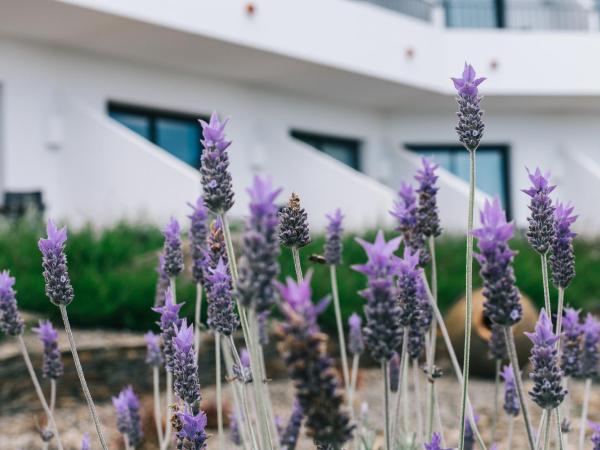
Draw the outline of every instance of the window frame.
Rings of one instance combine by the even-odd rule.
[[[512,186],[510,169],[511,167],[511,153],[509,144],[499,144],[487,143],[484,145],[480,145],[477,149],[477,153],[496,152],[500,152],[502,162],[501,167],[501,176],[504,188],[504,197],[507,203],[504,205],[508,220],[512,220]],[[448,152],[455,153],[468,151],[462,145],[456,144],[447,145],[442,143],[428,144],[418,143],[420,144],[406,143],[403,147],[415,153],[426,151],[432,153],[437,153]]]
[[[137,115],[146,117],[149,122],[149,135],[148,140],[165,151],[171,154],[167,149],[165,149],[158,144],[157,122],[161,119],[168,119],[195,122],[199,128],[201,127],[199,120],[209,121],[209,116],[205,114],[196,114],[146,106],[111,100],[107,102],[106,110],[106,114],[112,118],[111,113],[117,113]],[[197,166],[191,166],[198,170],[201,164],[201,157],[204,146],[198,139],[198,155]],[[202,132],[200,131],[199,136],[202,137]]]
[[[362,172],[362,148],[363,142],[361,139],[324,133],[303,130],[301,129],[293,128],[289,130],[289,136],[315,148],[325,154],[327,153],[316,145],[319,145],[308,142],[311,141],[321,143],[327,142],[337,144],[349,145],[352,155],[352,165],[347,164],[330,155],[328,155],[343,164],[357,171]]]

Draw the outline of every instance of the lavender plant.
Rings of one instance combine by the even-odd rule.
[[[514,420],[519,414],[521,409],[516,386],[513,368],[509,365],[503,368],[501,375],[504,381],[504,401],[503,408],[508,418],[508,431],[507,446],[508,450],[512,449],[514,424]]]
[[[309,231],[308,220],[306,210],[301,206],[299,197],[296,193],[292,193],[287,205],[280,211],[279,216],[280,223],[279,236],[281,244],[291,249],[294,261],[297,278],[300,282],[302,279],[302,271],[299,258],[299,249],[307,245],[311,242]]]
[[[591,422],[589,424],[592,429],[591,444],[592,442],[593,446],[592,450],[600,450],[600,424]]]
[[[352,416],[354,417],[354,397],[356,390],[359,366],[360,356],[364,351],[365,347],[362,331],[362,320],[358,314],[354,313],[348,318],[349,334],[348,349],[353,356],[350,389],[348,396],[348,404],[349,404]]]
[[[429,255],[426,249],[425,242],[425,236],[422,231],[419,221],[420,217],[415,192],[412,186],[406,183],[402,183],[398,195],[399,199],[394,204],[394,208],[389,213],[398,220],[398,224],[397,231],[401,232],[405,248],[409,248],[412,252],[419,255],[419,262],[422,267],[429,263]],[[430,224],[423,224],[424,228],[430,227]]]
[[[97,412],[84,376],[70,324],[66,307],[72,302],[74,295],[69,276],[67,265],[67,258],[64,250],[67,237],[66,227],[58,229],[51,219],[47,224],[47,238],[41,238],[37,244],[42,254],[42,263],[46,294],[52,303],[59,307],[80,383],[102,447],[104,450],[108,449]]]
[[[112,399],[116,414],[117,429],[123,437],[125,444],[126,450],[134,450],[141,443],[143,435],[141,424],[139,400],[130,385],[120,392],[118,396]]]
[[[164,305],[165,301],[165,290],[169,287],[170,283],[169,277],[165,270],[164,254],[160,254],[158,257],[158,264],[156,270],[157,274],[158,274],[156,287],[155,292],[155,298],[154,307],[160,307]]]
[[[298,400],[295,400],[289,420],[282,433],[281,440],[282,450],[295,450],[304,416],[304,412]]]
[[[471,329],[472,321],[472,276],[473,242],[472,232],[473,228],[473,220],[474,198],[476,182],[476,151],[482,139],[484,128],[484,124],[482,119],[483,113],[480,104],[482,98],[479,94],[478,87],[486,78],[476,78],[476,73],[472,66],[465,63],[464,69],[461,78],[451,78],[458,94],[456,99],[459,109],[457,113],[458,121],[456,128],[458,139],[469,153],[469,197],[467,219],[466,277],[466,299],[465,332],[463,373],[463,382],[461,398],[461,408],[460,419],[461,429],[459,441],[459,449],[464,450],[465,426],[465,420],[467,408],[467,403],[470,360]]]
[[[159,447],[163,444],[163,433],[161,421],[160,392],[160,373],[159,371],[164,362],[163,356],[160,347],[160,337],[149,330],[144,336],[147,348],[146,363],[152,368],[153,378],[153,395],[154,415]]]

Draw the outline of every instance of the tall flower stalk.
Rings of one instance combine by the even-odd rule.
[[[588,417],[587,418],[592,382],[592,381],[599,373],[600,351],[599,345],[600,341],[600,323],[589,313],[581,327],[582,333],[581,354],[579,368],[576,377],[585,380],[585,386],[581,421],[579,439],[579,450],[583,450],[584,446],[585,433]]]
[[[144,335],[147,349],[146,363],[152,368],[153,382],[153,402],[155,423],[157,434],[159,449],[163,444],[163,439],[162,416],[160,404],[160,368],[164,361],[160,348],[159,336],[150,331]]]
[[[343,378],[346,391],[346,395],[350,398],[350,378],[343,322],[340,304],[336,267],[342,262],[342,222],[343,216],[339,208],[332,214],[327,216],[328,221],[324,253],[325,259],[330,269],[330,277],[334,308],[337,327]]]
[[[497,424],[499,413],[499,399],[498,399],[500,383],[501,371],[502,362],[507,358],[506,344],[503,330],[501,326],[492,323],[491,330],[491,335],[488,344],[488,357],[495,362],[494,407],[494,414],[492,420],[492,441],[495,441],[497,428]]]
[[[524,396],[519,365],[512,327],[522,319],[522,306],[520,302],[520,294],[515,284],[515,278],[512,263],[515,253],[509,248],[508,241],[512,238],[514,231],[514,224],[507,222],[505,213],[501,208],[499,200],[495,198],[492,202],[486,201],[480,215],[482,227],[473,231],[473,236],[478,239],[478,252],[476,257],[481,266],[480,274],[484,284],[483,293],[486,300],[484,306],[484,314],[495,324],[503,328],[509,359],[513,369],[515,382],[531,450],[535,450],[535,445],[528,408]]]
[[[62,450],[63,448],[59,432],[54,417],[53,410],[49,407],[32,364],[27,348],[23,339],[23,334],[25,329],[25,325],[17,306],[16,293],[13,287],[15,283],[15,278],[10,276],[9,271],[5,270],[0,273],[0,330],[8,336],[16,338],[25,363],[36,393],[46,415],[51,431],[56,439],[58,449]]]
[[[45,280],[45,293],[52,303],[59,307],[80,383],[103,450],[108,449],[100,421],[81,366],[73,334],[71,329],[66,307],[72,302],[74,295],[67,268],[67,258],[64,250],[67,237],[66,227],[58,229],[51,219],[47,224],[47,237],[39,240],[38,246],[42,254],[43,275]]]
[[[476,78],[476,73],[472,66],[465,63],[464,71],[461,78],[451,78],[457,91],[458,115],[458,124],[456,128],[459,140],[469,153],[469,194],[467,220],[466,271],[466,300],[463,382],[461,400],[459,449],[464,450],[465,424],[467,405],[470,359],[472,312],[472,291],[473,237],[472,233],[473,227],[473,216],[476,179],[476,151],[483,136],[484,124],[482,119],[483,113],[480,104],[482,98],[478,92],[478,87],[486,78]]]
[[[516,386],[514,372],[513,368],[509,365],[503,368],[501,375],[504,381],[504,399],[503,408],[508,418],[509,423],[508,426],[508,430],[507,449],[510,450],[512,446],[514,422],[515,418],[519,415],[521,409]]]

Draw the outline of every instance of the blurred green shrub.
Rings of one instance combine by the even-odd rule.
[[[157,253],[162,245],[162,234],[157,227],[144,224],[119,223],[100,232],[88,227],[69,233],[67,248],[70,272],[76,295],[68,310],[73,324],[79,327],[145,330],[152,327],[158,316],[149,309],[154,303]],[[8,268],[17,279],[16,286],[19,305],[23,310],[34,311],[58,321],[58,310],[45,298],[40,255],[36,241],[45,233],[40,223],[20,222],[16,224],[0,226],[0,269]],[[577,238],[576,242],[577,276],[566,292],[566,300],[574,306],[590,309],[600,309],[600,279],[597,275],[600,264],[600,241]],[[443,310],[464,294],[464,237],[442,237],[436,243],[439,277],[439,300]],[[365,258],[362,248],[348,235],[344,247],[344,265],[338,269],[340,295],[344,316],[362,309],[363,299],[356,293],[365,286],[365,277],[350,269],[350,265],[363,262]],[[543,304],[539,257],[528,247],[524,237],[520,236],[512,241],[513,248],[519,252],[514,263],[519,287],[539,305]],[[309,262],[309,255],[321,253],[323,242],[322,236],[317,236],[310,245],[302,249],[301,255],[304,269],[314,268],[313,285],[315,300],[330,294],[329,268]],[[188,276],[182,276],[178,281],[177,298],[187,302],[183,314],[192,315],[195,289]],[[282,248],[281,258],[282,276],[293,276],[293,265],[290,250]],[[335,321],[332,306],[322,317],[322,325],[328,330],[335,331]],[[374,232],[367,232],[365,238],[372,241]],[[554,289],[551,294],[556,298]],[[480,283],[476,275],[475,282]]]

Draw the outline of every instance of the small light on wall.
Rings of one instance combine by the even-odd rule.
[[[410,60],[414,59],[415,55],[415,49],[412,47],[407,47],[405,50],[405,57]]]
[[[256,11],[256,7],[254,3],[252,2],[248,2],[245,7],[246,13],[248,16],[252,16],[254,15]]]
[[[498,70],[499,66],[499,64],[498,60],[494,59],[492,59],[489,64],[490,68],[490,70],[494,71]]]

